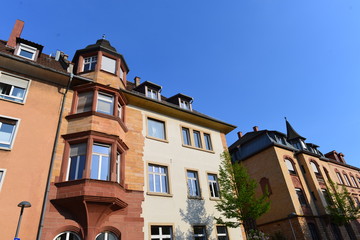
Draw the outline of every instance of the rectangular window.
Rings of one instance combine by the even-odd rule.
[[[182,99],[180,99],[180,108],[186,109],[187,110],[191,110],[190,104],[191,103]]]
[[[101,69],[108,72],[115,74],[116,72],[116,60],[105,56],[102,56]]]
[[[340,184],[344,184],[341,176],[339,172],[336,172],[336,174],[338,178]]]
[[[201,136],[199,131],[195,131],[195,130],[193,131],[194,141],[195,147],[200,148],[202,148]]]
[[[188,128],[184,128],[183,126],[182,130],[183,142],[183,144],[191,146],[191,142],[189,129]]]
[[[226,226],[216,226],[217,232],[217,239],[220,240],[229,240],[228,235],[228,234]]]
[[[122,112],[123,110],[121,105],[118,101],[117,106],[118,116],[121,120],[122,119],[122,115],[123,113]]]
[[[148,136],[159,139],[163,139],[164,140],[166,139],[165,128],[165,123],[162,121],[157,120],[149,118],[148,119]]]
[[[116,172],[117,182],[120,183],[121,179],[121,155],[118,151],[117,153],[116,160]]]
[[[303,193],[302,189],[296,188],[295,189],[296,193],[298,197],[299,201],[302,206],[306,206],[307,204],[304,193]]]
[[[78,94],[78,98],[77,113],[86,112],[91,111],[92,110],[93,96],[93,92],[83,92]]]
[[[31,60],[34,60],[35,58],[36,53],[37,49],[35,48],[21,43],[18,50],[17,55]]]
[[[219,198],[219,188],[217,180],[217,176],[214,174],[208,174],[208,181],[210,192],[210,196],[213,198]]]
[[[156,240],[171,240],[173,239],[172,234],[172,226],[151,226],[151,239]]]
[[[211,151],[212,149],[213,151],[212,144],[210,134],[204,133],[204,137],[205,147],[206,149]]]
[[[167,167],[157,165],[149,164],[148,168],[149,184],[149,190],[150,192],[163,193],[169,193],[168,182],[168,178]]]
[[[351,179],[355,187],[358,187],[358,185],[354,177],[352,176],[350,176]]]
[[[111,150],[110,146],[106,145],[98,144],[94,144],[93,146],[92,153],[91,174],[90,174],[91,179],[106,180],[110,180],[110,154]]]
[[[152,99],[154,99],[158,100],[158,92],[155,90],[148,87],[146,87],[146,96]]]
[[[99,92],[98,95],[97,102],[97,106],[96,111],[102,113],[106,114],[113,115],[114,103],[114,97],[111,95],[110,95],[103,93]]]
[[[4,169],[0,169],[0,190],[1,190],[5,177],[6,170]]]
[[[188,191],[189,197],[199,197],[201,196],[200,193],[199,183],[198,176],[197,172],[193,171],[187,171],[187,177]]]
[[[18,120],[6,118],[0,116],[0,148],[2,148],[11,149],[16,131]]]
[[[345,179],[346,185],[351,186],[351,184],[347,175],[345,174],[344,173],[344,177]]]
[[[123,79],[124,75],[124,72],[122,68],[120,66],[120,74],[119,74],[121,79],[124,80],[124,77]]]
[[[82,143],[80,144],[75,144],[70,146],[70,155],[68,171],[68,175],[67,179],[69,180],[73,180],[80,179],[83,177],[83,173],[85,168],[86,156],[86,143]]]
[[[26,80],[3,73],[5,72],[0,72],[0,98],[14,101],[19,102],[24,102],[24,100],[27,88],[28,88],[29,82],[30,81]]]
[[[83,71],[93,71],[95,68],[97,61],[97,56],[94,56],[90,57],[84,58],[84,62]]]
[[[206,230],[205,226],[195,226],[193,227],[194,233],[194,240],[205,240],[207,239]]]

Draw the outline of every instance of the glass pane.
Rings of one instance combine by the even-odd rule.
[[[165,139],[165,135],[164,124],[165,123],[151,119],[148,119],[148,132],[149,136],[161,139]]]
[[[24,97],[25,89],[17,87],[13,87],[12,97],[13,96],[19,98],[23,99],[22,98]]]
[[[93,155],[92,157],[91,172],[91,176],[89,176],[93,179],[98,179],[99,165],[100,156],[98,155]]]
[[[109,179],[110,165],[110,159],[107,157],[102,157],[101,161],[101,165],[100,180],[109,180],[110,178]]]
[[[93,152],[103,154],[109,155],[110,153],[110,148],[109,146],[95,145],[97,144],[93,145]]]
[[[215,175],[209,174],[208,177],[209,180],[215,181],[216,180]]]
[[[225,233],[226,235],[226,227],[222,226],[217,226],[217,230],[218,234],[220,233],[224,234]]]
[[[149,187],[151,192],[155,192],[154,185],[154,178],[153,174],[149,174]]]
[[[110,96],[99,93],[98,98],[97,108],[97,112],[99,112],[112,115],[113,113],[113,96]]]
[[[15,125],[5,123],[1,123],[0,121],[0,143],[5,143],[10,144],[11,142],[12,137],[14,129],[15,129]]]
[[[118,239],[116,235],[110,232],[108,234],[108,240],[117,240]]]
[[[76,176],[76,172],[77,160],[77,156],[73,157],[71,157],[70,160],[70,164],[69,175],[68,180],[73,180],[77,179]]]
[[[165,235],[170,235],[171,233],[171,227],[169,226],[163,226],[162,229],[162,234]]]
[[[19,55],[27,58],[32,59],[32,58],[34,54],[33,52],[27,51],[23,49],[22,48]]]
[[[100,233],[96,238],[96,240],[105,240],[105,233]]]
[[[87,156],[84,155],[80,156],[79,160],[78,173],[77,179],[81,179],[83,177],[83,173],[85,168],[85,163],[86,157]]]
[[[160,192],[160,175],[155,175],[155,190],[156,192]]]
[[[151,235],[159,235],[159,227],[157,226],[151,226]]]
[[[69,235],[69,236],[68,240],[81,240],[76,236],[78,235],[74,235],[76,234],[70,232]]]
[[[187,174],[188,177],[191,178],[195,178],[196,177],[195,172],[188,171]]]
[[[161,180],[162,188],[162,192],[165,192],[163,193],[167,192],[167,183],[166,176],[161,176],[162,182]]]
[[[191,145],[190,141],[189,130],[185,128],[182,129],[183,137],[183,141],[185,145]]]
[[[201,148],[202,146],[200,137],[200,133],[197,131],[195,131],[193,132],[194,136],[195,147]]]
[[[92,107],[93,96],[93,92],[86,92],[84,93],[79,93],[78,96],[78,100],[77,113],[91,111]]]

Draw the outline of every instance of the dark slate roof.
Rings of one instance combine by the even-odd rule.
[[[291,140],[299,138],[303,140],[307,139],[303,137],[297,133],[287,120],[286,121],[287,137],[288,140]]]
[[[100,48],[106,49],[115,53],[117,53],[117,50],[112,46],[111,45],[109,41],[105,39],[101,39],[97,40],[95,44],[91,44],[86,47],[85,49],[89,50],[90,48],[90,50],[94,49],[96,50]]]
[[[0,52],[13,56],[22,60],[23,61],[30,62],[28,63],[35,64],[33,63],[40,65],[41,67],[50,68],[56,71],[61,72],[67,73],[67,69],[63,67],[61,63],[60,62],[55,60],[54,57],[50,57],[49,55],[42,53],[39,55],[36,61],[34,61],[24,58],[17,56],[14,53],[14,49],[10,48],[6,46],[7,41],[1,40],[0,41]]]
[[[267,130],[259,130],[261,131],[257,131],[249,132],[247,133],[235,142],[230,146],[229,147],[229,151],[230,151],[235,148],[250,141],[255,138],[269,131]]]

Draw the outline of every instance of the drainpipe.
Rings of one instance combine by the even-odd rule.
[[[61,104],[61,108],[59,117],[58,122],[55,139],[53,147],[51,160],[48,173],[46,189],[45,190],[44,197],[41,214],[40,219],[37,236],[36,240],[40,240],[42,232],[44,220],[48,199],[49,194],[53,167],[56,153],[56,149],[60,132],[60,127],[61,127],[64,108],[66,97],[72,81],[74,76],[73,73],[70,73],[69,79]]]

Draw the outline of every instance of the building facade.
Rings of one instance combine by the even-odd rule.
[[[126,79],[129,69],[123,56],[104,38],[75,52],[72,62],[68,61],[66,55],[60,52],[54,57],[43,54],[41,45],[20,38],[23,22],[18,20],[8,41],[1,41],[0,58],[0,171],[1,203],[9,207],[0,211],[5,217],[0,224],[9,230],[0,235],[5,238],[13,238],[20,210],[16,205],[23,200],[31,201],[32,207],[24,211],[19,237],[32,239],[77,240],[94,239],[99,240],[132,239],[244,239],[242,228],[230,229],[216,224],[214,217],[220,216],[214,207],[219,197],[219,188],[217,177],[221,153],[227,148],[225,135],[236,127],[195,111],[192,106],[193,98],[180,93],[166,99],[161,93],[162,87],[149,81],[141,82],[137,76],[133,82]]]
[[[260,130],[255,126],[253,132],[249,132],[244,135],[239,131],[239,139],[230,146],[229,150],[235,163],[241,162],[247,168],[249,173],[259,184],[258,194],[268,193],[271,204],[270,211],[258,219],[257,224],[259,228],[269,235],[282,235],[289,239],[359,239],[359,220],[351,222],[351,227],[338,226],[331,222],[326,210],[327,203],[326,197],[329,180],[347,188],[354,202],[359,206],[360,188],[359,168],[346,164],[343,154],[333,151],[325,155],[320,152],[317,145],[305,142],[306,139],[297,133],[286,120],[287,134],[276,131]]]

